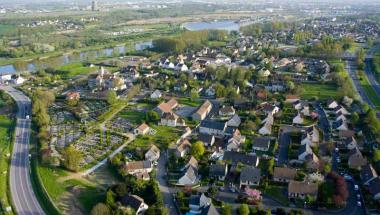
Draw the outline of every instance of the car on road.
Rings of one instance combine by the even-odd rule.
[[[359,186],[355,184],[354,187],[355,191],[358,191],[359,190]]]
[[[350,175],[346,174],[345,173],[344,178],[346,181],[351,181],[353,179]]]
[[[337,158],[336,159],[337,163],[340,163],[341,161],[339,157]]]
[[[363,206],[362,205],[360,201],[357,201],[357,206],[359,207]]]
[[[357,194],[357,199],[360,200],[361,200],[361,198],[360,194]]]
[[[335,152],[339,152],[339,148],[335,148]]]

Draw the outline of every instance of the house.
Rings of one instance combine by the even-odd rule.
[[[158,147],[154,145],[152,145],[150,149],[145,153],[145,159],[151,161],[151,162],[155,162],[158,161],[158,160],[160,156],[160,151]]]
[[[258,157],[254,155],[250,155],[238,152],[230,151],[225,151],[222,157],[222,160],[226,161],[230,161],[232,165],[236,165],[239,163],[246,164],[244,165],[249,165],[255,167],[257,167],[259,163],[259,159]]]
[[[319,141],[320,137],[320,135],[319,131],[317,127],[313,125],[313,126],[308,127],[305,131],[303,131],[301,143],[301,145],[306,144],[310,145],[311,146],[316,146]]]
[[[352,150],[358,147],[358,145],[354,137],[349,137],[351,138],[346,138],[343,140],[343,144],[345,145],[347,149]]]
[[[350,138],[355,136],[355,131],[351,130],[340,130],[338,133],[339,138],[341,139]]]
[[[26,81],[26,79],[19,75],[15,75],[15,74],[11,76],[11,80],[10,80],[12,83],[17,85],[22,84]]]
[[[181,62],[177,64],[174,69],[176,71],[183,72],[187,72],[189,69],[187,65],[183,63],[182,64]]]
[[[232,127],[239,127],[241,123],[241,120],[239,116],[237,115],[239,114],[234,114],[227,122],[227,126]]]
[[[355,148],[349,152],[348,164],[349,168],[354,169],[360,170],[362,167],[363,166],[367,164],[367,160],[362,154],[358,148]]]
[[[133,175],[135,176],[137,180],[149,181],[150,180],[150,176],[149,173],[145,172],[140,172],[142,173],[137,173]]]
[[[368,165],[363,166],[361,170],[360,171],[360,177],[363,184],[368,186],[372,180],[376,179],[378,176],[377,172],[376,171],[371,164],[366,164]]]
[[[294,103],[300,100],[300,97],[296,95],[287,95],[285,101],[285,103]]]
[[[314,198],[316,198],[318,193],[318,184],[316,183],[305,182],[293,181],[293,180],[289,182],[288,187],[288,198],[298,198],[303,199],[308,195],[309,195]]]
[[[321,166],[320,161],[318,157],[318,156],[313,153],[307,156],[306,157],[305,165],[306,163],[306,169],[312,172],[315,172],[320,170]]]
[[[294,125],[295,124],[303,124],[304,122],[304,117],[302,113],[298,112],[298,114],[294,117],[292,121]]]
[[[203,142],[203,143],[206,147],[210,147],[214,145],[215,141],[215,136],[213,135],[204,134],[201,134],[198,136],[198,140],[202,142]]]
[[[267,77],[272,74],[271,73],[269,70],[265,69],[260,69],[262,70],[259,70],[258,74],[262,77]]]
[[[210,97],[214,97],[216,93],[214,88],[211,86],[210,87],[206,89],[205,94],[206,96]]]
[[[335,109],[339,104],[339,103],[332,99],[330,99],[327,101],[327,105],[328,109]]]
[[[340,131],[349,130],[348,127],[347,122],[342,120],[338,120],[335,125],[335,128]]]
[[[369,192],[373,197],[374,200],[379,201],[380,201],[380,177],[378,177],[376,178],[369,183],[368,188]]]
[[[133,209],[134,210],[136,215],[138,215],[142,214],[149,208],[147,204],[145,204],[144,199],[136,195],[134,195],[126,194],[126,195],[122,197],[120,202],[123,208],[127,208],[129,207]]]
[[[193,169],[198,169],[198,161],[192,156],[190,156],[190,158],[188,162],[187,161],[186,165],[180,170],[183,171],[189,168],[190,167],[195,168]]]
[[[178,83],[174,85],[173,88],[174,91],[178,91],[179,92],[187,90],[188,86],[186,83]]]
[[[226,176],[228,172],[228,168],[227,164],[212,164],[209,169],[209,177],[212,178],[222,181],[224,181]]]
[[[309,103],[307,101],[301,100],[299,100],[293,103],[293,108],[299,111],[306,107],[309,107]]]
[[[343,121],[347,121],[347,119],[343,113],[341,112],[339,112],[336,117],[335,120],[336,121],[342,120]]]
[[[264,113],[273,115],[277,113],[277,111],[278,113],[280,109],[276,105],[272,105],[268,103],[265,103],[262,108],[262,109]]]
[[[143,123],[135,129],[134,132],[135,135],[144,135],[148,133],[150,129],[150,128],[147,124]]]
[[[205,119],[212,109],[213,105],[212,104],[209,100],[206,100],[198,109],[195,113],[192,114],[192,119],[195,120],[200,121]]]
[[[228,117],[236,115],[235,114],[235,109],[231,106],[222,106],[224,107],[220,108],[219,113],[220,116],[228,116]]]
[[[120,72],[126,79],[133,81],[139,78],[140,76],[140,74],[139,74],[137,66],[134,66],[130,65],[126,67],[123,67]]]
[[[265,151],[265,152],[269,150],[270,146],[271,138],[267,137],[256,137],[258,138],[254,138],[252,142],[252,149],[255,150],[261,151]]]
[[[182,139],[184,140],[181,140],[179,144],[176,147],[175,152],[176,156],[181,157],[183,157],[190,152],[191,147],[191,143],[186,139]]]
[[[160,90],[155,90],[150,96],[151,99],[157,99],[162,97],[162,94]]]
[[[265,135],[270,135],[272,132],[272,127],[274,119],[273,115],[270,113],[268,113],[267,117],[263,120],[264,126],[260,128],[258,132],[260,133],[258,134]]]
[[[285,182],[287,183],[295,178],[297,173],[297,170],[292,168],[284,167],[274,167],[273,180],[276,182]]]
[[[198,215],[196,214],[205,215],[219,215],[219,213],[216,209],[212,203],[211,199],[206,196],[202,192],[202,195],[192,195],[189,200],[189,207],[190,211],[186,214]]]
[[[161,116],[165,113],[169,113],[173,111],[178,105],[178,102],[173,98],[171,98],[168,102],[164,102],[159,104],[154,110],[155,111]]]
[[[80,98],[80,93],[75,91],[70,91],[72,92],[68,92],[66,95],[66,100],[70,101],[71,100],[79,100]]]
[[[313,154],[313,152],[311,148],[308,144],[303,144],[305,145],[300,145],[298,155],[298,160],[305,161],[307,156]]]
[[[338,115],[340,113],[344,115],[348,115],[350,114],[343,106],[339,105],[335,107],[334,110],[333,110],[336,115]]]
[[[116,91],[126,89],[126,86],[124,78],[118,76],[117,72],[112,74],[111,73],[107,71],[102,67],[101,66],[100,71],[89,75],[88,80],[88,87],[92,90],[94,91],[99,90],[112,90]]]
[[[134,175],[138,173],[142,173],[145,172],[150,173],[152,170],[153,169],[151,161],[147,160],[143,160],[145,161],[137,161],[127,162],[124,167],[124,170],[129,174]]]
[[[206,120],[202,120],[199,126],[199,132],[202,134],[206,134],[213,135],[218,137],[222,137],[225,136],[225,132],[227,127],[227,123],[226,122],[212,121]]]
[[[244,187],[245,186],[253,186],[251,185],[258,186],[260,183],[261,175],[261,171],[259,168],[251,167],[246,166],[248,167],[243,167],[240,174],[240,188]]]
[[[229,139],[228,140],[226,148],[227,151],[239,151],[240,149],[240,145],[245,142],[245,136],[242,136],[239,130],[238,129],[234,129],[232,132],[231,138]],[[230,128],[226,130],[232,130]],[[230,133],[227,131],[226,131],[226,133]]]
[[[185,186],[186,185],[196,185],[194,184],[198,183],[198,170],[195,168],[191,166],[189,166],[184,172],[184,173],[179,179],[177,183],[179,185]]]
[[[173,127],[182,126],[182,127],[187,125],[186,124],[184,120],[174,113],[172,112],[167,112],[162,115],[160,122],[161,125]]]

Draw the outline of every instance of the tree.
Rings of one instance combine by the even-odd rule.
[[[91,215],[111,215],[111,212],[109,208],[103,203],[97,203],[99,204],[95,205],[91,211]]]
[[[207,191],[208,195],[210,198],[214,198],[216,197],[218,193],[218,189],[214,186],[210,186]]]
[[[73,171],[78,171],[80,166],[78,165],[81,163],[83,156],[81,152],[76,149],[71,145],[67,147],[66,147],[63,152],[62,154],[63,158],[63,164],[66,169]]]
[[[197,142],[193,144],[191,148],[191,152],[192,156],[194,156],[198,161],[201,158],[205,151],[205,148],[203,142],[199,141],[197,141]]]
[[[117,100],[117,95],[115,91],[111,90],[109,92],[108,90],[107,99],[107,103],[111,105],[115,104]]]
[[[231,215],[232,213],[232,209],[231,205],[227,204],[226,204],[222,207],[221,211],[221,215]]]
[[[378,149],[374,151],[373,156],[373,161],[375,162],[379,162],[380,160],[380,149]]]
[[[112,208],[116,207],[116,195],[112,190],[108,190],[106,194],[106,204],[109,205],[107,206]]]
[[[330,173],[332,169],[331,165],[329,163],[325,163],[323,168],[323,172],[326,174]]]
[[[199,98],[199,94],[197,90],[195,89],[191,89],[190,93],[190,97],[192,101],[197,100],[195,99]]]
[[[147,122],[151,122],[153,123],[158,122],[158,121],[160,118],[159,114],[157,112],[153,111],[149,111],[147,112],[145,117]]]
[[[359,121],[360,118],[357,112],[354,112],[351,116],[351,122],[355,125],[357,125]]]
[[[246,204],[242,204],[238,209],[238,211],[239,215],[249,215],[250,211],[249,206]]]

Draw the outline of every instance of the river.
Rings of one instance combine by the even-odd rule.
[[[186,29],[187,29],[191,31],[208,30],[220,30],[235,31],[239,31],[240,25],[234,21],[228,20],[223,20],[225,21],[221,21],[201,22],[192,22],[184,23],[182,26]]]
[[[98,50],[85,51],[77,53],[70,53],[44,59],[37,59],[30,61],[19,61],[13,64],[11,64],[0,66],[0,74],[6,74],[19,73],[27,71],[37,71],[38,69],[51,67],[54,68],[72,63],[98,59],[104,57],[108,57],[117,56],[121,54],[125,54],[126,52],[131,50],[131,47],[126,45],[121,45],[111,48],[106,48]],[[146,41],[144,42],[139,42],[134,44],[134,50],[139,51],[152,47],[152,41]]]

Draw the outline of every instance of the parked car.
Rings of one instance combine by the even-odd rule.
[[[352,181],[352,179],[353,179],[350,175],[346,174],[345,173],[344,178],[347,182],[348,181]]]
[[[357,194],[357,199],[360,200],[361,200],[361,198],[360,194]]]
[[[355,184],[354,187],[355,191],[358,191],[359,190],[359,186]]]

